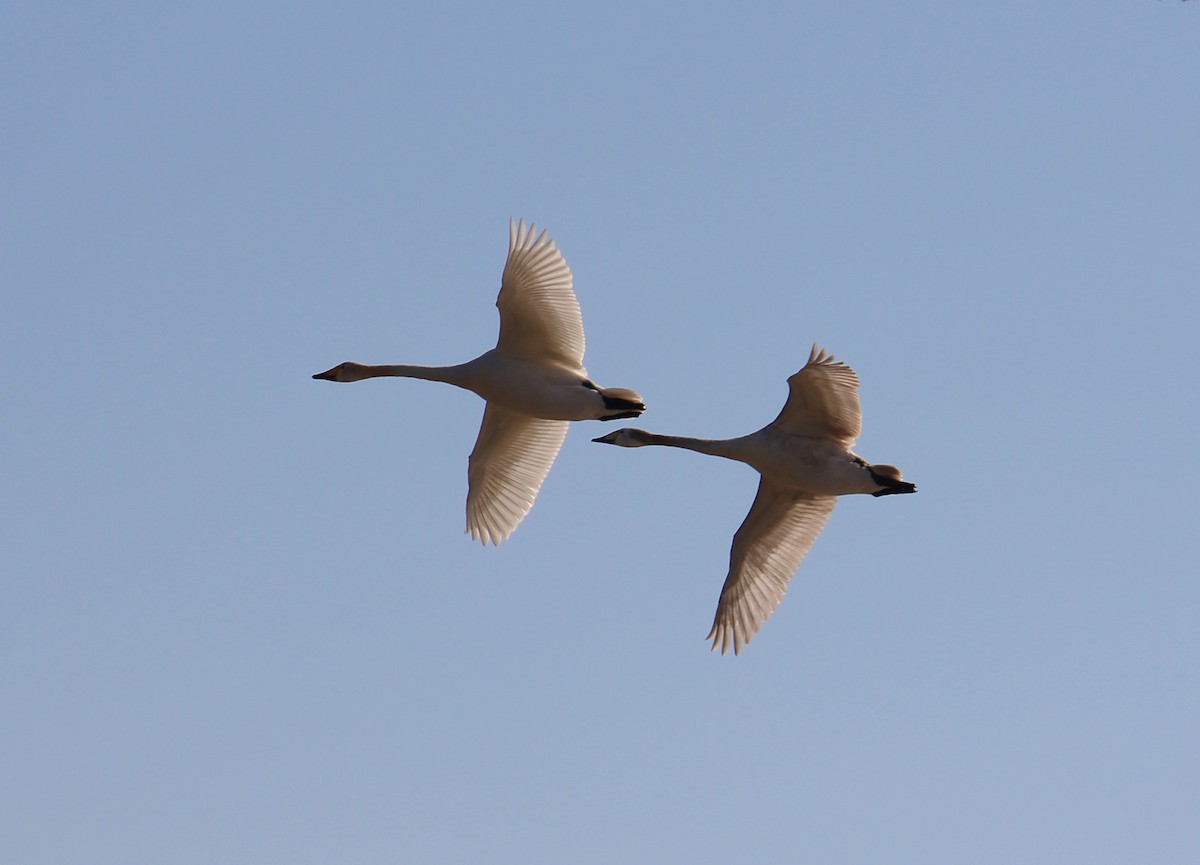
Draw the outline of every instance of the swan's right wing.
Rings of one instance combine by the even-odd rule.
[[[548,361],[574,369],[582,366],[585,342],[581,311],[572,286],[572,274],[561,253],[545,231],[537,235],[535,226],[510,221],[510,248],[497,301],[500,317],[500,331],[497,348],[504,355],[538,362]]]
[[[808,361],[803,368],[788,379],[789,396],[780,414],[773,425],[789,434],[834,440],[849,448],[861,433],[861,410],[858,391],[859,381],[853,370],[814,344]]]
[[[530,510],[567,434],[569,422],[534,418],[488,403],[485,408],[481,429],[470,457],[468,470],[467,529],[474,538],[484,543],[498,544],[508,537]]]
[[[722,590],[712,628],[708,636],[714,650],[719,647],[723,655],[732,645],[736,655],[747,644],[778,605],[787,590],[788,583],[825,525],[836,504],[836,496],[811,497],[776,485],[763,477],[760,482],[755,501],[733,540],[730,558],[730,570]]]

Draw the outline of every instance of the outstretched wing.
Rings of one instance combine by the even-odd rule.
[[[500,333],[496,349],[511,357],[542,362],[549,361],[573,368],[581,367],[586,345],[580,308],[572,287],[572,274],[561,253],[545,231],[536,236],[536,226],[510,220],[510,248],[497,301],[500,317]]]
[[[481,429],[470,457],[468,470],[467,529],[474,538],[484,543],[498,544],[510,535],[532,507],[540,488],[560,449],[568,430],[569,422],[534,418],[488,403],[485,408]]]
[[[825,525],[836,504],[836,496],[810,497],[776,485],[763,477],[750,511],[733,539],[729,573],[722,589],[712,628],[708,636],[714,650],[719,647],[723,655],[732,645],[736,655],[747,644],[778,605],[787,590],[788,583]]]
[[[789,396],[774,425],[788,434],[831,439],[849,448],[861,433],[861,410],[858,392],[859,380],[853,370],[814,344],[808,361],[802,369],[788,379]]]

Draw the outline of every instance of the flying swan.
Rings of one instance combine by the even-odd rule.
[[[448,383],[475,392],[486,401],[481,427],[468,464],[467,531],[484,544],[497,544],[507,538],[531,509],[539,490],[564,441],[570,420],[637,418],[645,409],[641,396],[628,388],[600,388],[590,380],[582,363],[585,341],[580,308],[572,287],[572,275],[562,255],[544,230],[539,236],[534,225],[510,221],[509,251],[496,304],[501,318],[497,346],[471,361],[453,366],[371,365],[346,361],[312,378],[346,383],[379,376],[405,377]]]
[[[788,583],[826,523],[840,494],[867,493],[877,496],[917,492],[914,485],[903,480],[900,470],[890,465],[870,464],[850,451],[861,430],[861,411],[858,393],[859,380],[853,370],[814,344],[807,365],[788,379],[790,394],[779,416],[763,429],[737,439],[713,440],[660,435],[626,427],[592,441],[626,447],[658,445],[680,448],[747,463],[761,474],[756,498],[732,542],[729,570],[708,637],[723,655],[731,646],[738,655],[782,600]]]

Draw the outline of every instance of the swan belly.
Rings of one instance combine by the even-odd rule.
[[[555,420],[583,420],[600,418],[605,412],[604,399],[597,391],[585,386],[586,371],[577,371],[494,355],[481,365],[470,388],[488,401],[532,417]]]
[[[853,454],[832,442],[771,432],[757,449],[751,465],[774,482],[812,495],[831,496],[872,492],[879,488],[867,470],[857,462]]]

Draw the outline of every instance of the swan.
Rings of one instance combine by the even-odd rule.
[[[869,493],[875,497],[916,492],[916,486],[903,480],[900,470],[890,465],[869,464],[850,450],[861,431],[861,412],[858,391],[859,381],[853,370],[814,344],[806,365],[788,379],[789,395],[779,416],[764,428],[740,438],[714,440],[661,435],[626,427],[592,441],[629,448],[653,445],[676,447],[746,463],[762,475],[755,500],[732,542],[729,570],[708,637],[723,655],[731,646],[736,656],[751,639],[781,601],[788,583],[826,523],[840,494]]]
[[[611,420],[638,417],[646,408],[640,395],[631,389],[597,387],[581,364],[586,344],[580,308],[572,287],[572,274],[554,241],[523,220],[509,224],[509,250],[496,303],[501,324],[496,347],[465,363],[451,366],[377,365],[344,362],[312,378],[347,383],[385,375],[448,383],[475,392],[486,401],[481,427],[468,463],[467,531],[483,544],[498,544],[509,536],[530,510],[566,436],[569,420]]]

